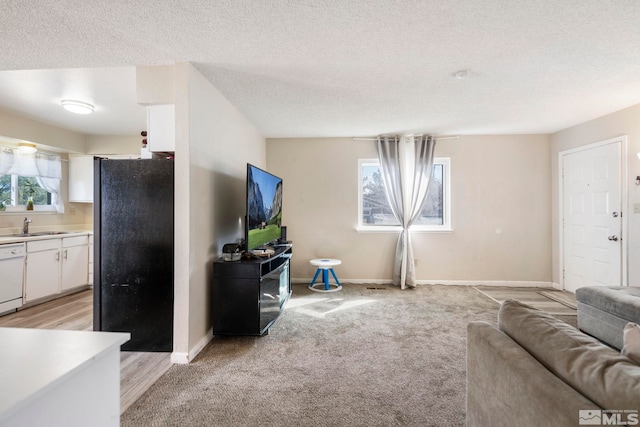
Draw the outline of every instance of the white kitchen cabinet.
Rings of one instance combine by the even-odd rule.
[[[94,171],[94,158],[97,157],[115,159],[134,159],[142,157],[138,154],[118,154],[116,155],[111,154],[107,155],[69,155],[69,202],[93,203],[94,181],[93,177]]]
[[[147,139],[148,147],[150,152],[175,152],[175,106],[172,104],[154,105],[147,106],[147,128],[148,132]]]
[[[76,237],[62,238],[61,291],[63,291],[88,284],[88,254],[89,250],[88,243],[88,236],[80,236]]]
[[[89,203],[93,202],[93,156],[69,156],[69,202],[78,202]]]
[[[52,239],[27,242],[27,257],[25,278],[24,299],[25,303],[56,294],[60,292],[60,261],[61,239]]]
[[[38,299],[55,295],[67,290],[86,285],[88,281],[88,235],[62,238],[56,238],[27,242],[27,255],[24,294],[24,301],[27,303]]]

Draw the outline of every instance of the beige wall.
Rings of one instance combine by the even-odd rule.
[[[175,70],[176,118],[176,212],[175,221],[176,233],[174,349],[174,361],[189,361],[208,340],[211,335],[210,299],[210,283],[213,261],[220,256],[223,245],[242,237],[245,196],[246,162],[264,167],[266,163],[265,140],[253,125],[232,106],[226,98],[215,88],[189,63],[178,63]]]
[[[138,135],[129,136],[113,135],[87,135],[85,144],[86,148],[85,154],[97,155],[118,154],[135,154],[140,155],[141,152],[142,136]]]
[[[4,111],[0,111],[0,137],[4,137],[36,143],[40,149],[59,152],[63,160],[62,165],[62,175],[61,192],[65,205],[65,214],[28,212],[14,213],[0,213],[0,232],[6,234],[21,231],[24,218],[28,214],[32,219],[31,230],[64,229],[70,229],[83,228],[92,223],[92,214],[91,205],[80,203],[68,203],[68,165],[66,152],[70,151],[84,153],[86,148],[84,135],[23,117]]]
[[[84,135],[71,131],[36,121],[5,111],[0,111],[0,136],[18,139],[35,143],[41,148],[43,146],[52,148],[56,151],[80,153],[84,153],[86,148]]]
[[[637,261],[640,257],[640,214],[633,214],[633,205],[640,202],[640,187],[635,185],[635,177],[640,175],[640,161],[636,155],[640,150],[640,104],[561,131],[551,135],[552,216],[552,224],[553,282],[560,283],[559,224],[559,152],[602,141],[623,135],[627,135],[627,177],[625,177],[628,189],[628,204],[623,210],[623,216],[628,224],[628,235],[626,239],[628,246],[628,280],[630,285],[640,286],[640,266]]]
[[[417,279],[423,282],[477,282],[502,281],[543,282],[547,284],[551,281],[550,142],[547,135],[505,135],[499,136],[463,136],[456,140],[441,140],[436,147],[436,156],[451,158],[452,178],[452,233],[416,233],[412,236],[417,264]],[[298,279],[310,279],[314,272],[307,260],[317,257],[337,257],[344,263],[336,269],[344,280],[388,281],[391,277],[392,259],[398,234],[357,232],[357,167],[359,158],[373,158],[377,156],[374,142],[335,138],[331,139],[268,139],[267,144],[267,169],[284,179],[283,222],[294,245],[292,276]]]

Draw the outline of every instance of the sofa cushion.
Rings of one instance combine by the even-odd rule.
[[[507,300],[500,307],[498,319],[499,328],[517,342],[550,371],[604,409],[617,410],[640,410],[640,366],[634,363],[624,356],[571,326],[555,318],[547,313],[513,300]]]
[[[483,322],[470,322],[467,326],[467,352],[466,427],[529,426],[560,427],[573,426],[578,422],[580,410],[597,410],[601,408],[552,373],[523,348],[506,334],[490,324]]]
[[[636,323],[640,323],[640,287],[628,287],[614,286],[610,287],[594,286],[578,288],[576,294],[577,301],[598,308],[603,311]]]
[[[640,325],[629,322],[625,327],[623,333],[623,340],[624,344],[621,353],[636,362],[640,364]]]

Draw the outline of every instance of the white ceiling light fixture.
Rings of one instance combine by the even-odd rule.
[[[66,99],[61,101],[62,106],[68,111],[72,112],[76,114],[91,114],[94,110],[95,107],[91,104],[85,102],[74,100],[70,100]]]
[[[18,146],[18,151],[23,154],[32,154],[36,152],[37,148],[35,144],[31,143],[25,143],[27,142],[23,143],[19,143]]]

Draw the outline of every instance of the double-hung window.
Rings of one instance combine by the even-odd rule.
[[[400,231],[400,225],[394,216],[385,193],[379,161],[375,159],[359,159],[359,188],[358,231]],[[427,199],[420,216],[411,227],[411,231],[451,231],[451,207],[450,158],[435,158],[428,190]]]

